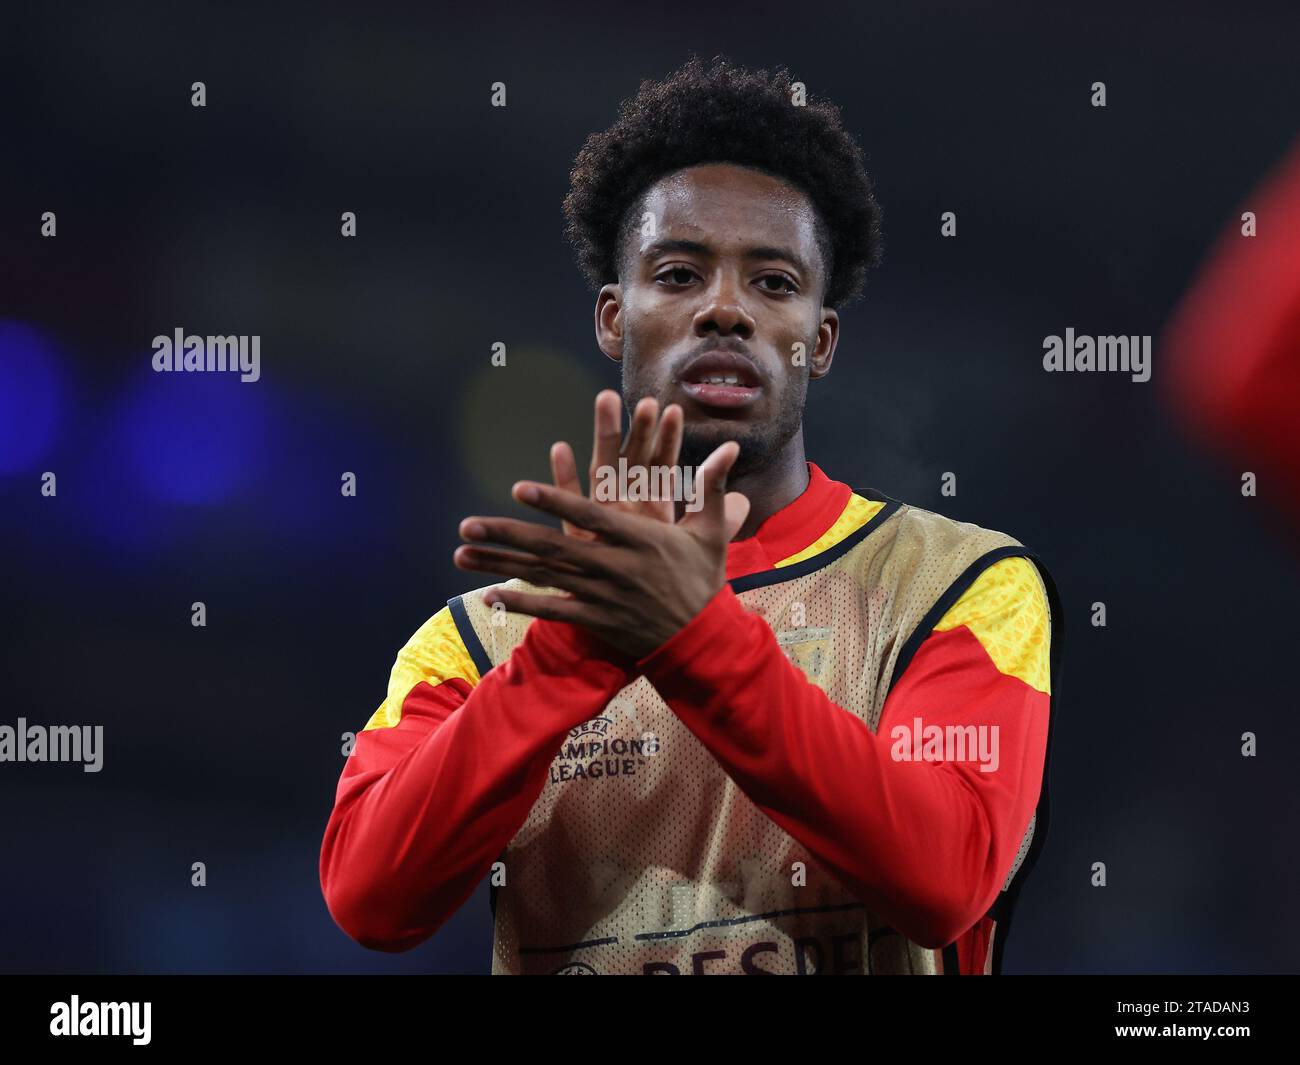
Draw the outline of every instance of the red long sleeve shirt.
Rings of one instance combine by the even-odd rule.
[[[688,625],[639,663],[570,625],[535,619],[507,662],[480,679],[444,610],[422,628],[420,661],[399,660],[385,705],[362,733],[343,773],[322,848],[321,879],[329,909],[342,928],[365,946],[403,950],[427,938],[463,903],[525,821],[566,730],[596,715],[640,671],[752,802],[904,935],[925,947],[957,942],[962,972],[976,971],[988,959],[989,908],[1002,886],[1039,796],[1047,739],[1047,610],[1042,586],[1024,558],[1005,558],[981,574],[926,637],[891,691],[874,734],[861,719],[833,703],[783,652],[767,622],[746,610],[727,584]],[[728,581],[808,553],[844,511],[853,491],[809,463],[809,488],[749,538],[728,545]],[[905,760],[921,716],[927,727],[955,724],[992,728],[998,739],[998,771],[986,773],[970,761]],[[387,702],[402,697],[395,723]]]
[[[1047,696],[1020,680],[1000,674],[977,638],[964,626],[929,636],[888,697],[877,733],[833,702],[784,655],[767,623],[744,607],[726,585],[702,613],[637,667],[751,800],[905,936],[926,947],[944,947],[981,920],[999,893],[1038,799],[1047,739]],[[1001,772],[983,773],[973,761],[903,761],[893,758],[895,725],[912,732],[912,715],[921,711],[926,725],[968,724],[998,728]],[[980,941],[961,943],[963,973],[979,956]]]
[[[415,683],[401,702],[400,720],[392,727],[367,728],[359,736],[342,774],[322,845],[319,874],[328,908],[338,925],[364,947],[401,952],[427,939],[463,904],[523,823],[546,780],[548,764],[569,729],[596,714],[627,682],[631,659],[572,625],[536,619],[508,662],[479,679],[470,662],[463,671],[471,674]],[[430,623],[440,640],[457,640],[444,608]]]

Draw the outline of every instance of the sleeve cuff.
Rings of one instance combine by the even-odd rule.
[[[652,680],[689,669],[706,657],[716,660],[731,653],[728,649],[737,640],[742,647],[746,642],[746,631],[755,616],[742,605],[729,584],[725,584],[694,618],[652,653],[636,661],[633,668]]]
[[[549,653],[567,658],[577,664],[602,664],[610,667],[625,675],[629,682],[635,675],[636,660],[630,655],[615,647],[582,627],[568,622],[537,618],[529,625],[527,636]]]

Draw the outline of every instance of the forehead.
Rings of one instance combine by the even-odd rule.
[[[770,174],[731,164],[702,164],[666,176],[650,187],[643,201],[642,212],[654,215],[656,234],[639,236],[634,247],[645,248],[657,238],[697,239],[708,243],[721,253],[749,244],[780,244],[793,248],[809,263],[816,262],[815,212],[805,193]]]

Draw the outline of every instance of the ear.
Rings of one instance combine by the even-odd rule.
[[[809,379],[818,379],[829,374],[838,338],[839,321],[837,312],[833,309],[823,308],[816,346],[809,359]]]
[[[621,313],[621,286],[617,284],[605,284],[598,294],[595,310],[595,329],[598,346],[607,357],[616,362],[622,362],[623,339]]]

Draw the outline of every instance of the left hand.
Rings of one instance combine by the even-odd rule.
[[[617,468],[621,459],[630,468],[677,468],[683,429],[683,411],[679,404],[668,404],[660,419],[657,401],[652,397],[642,397],[634,410],[626,443],[621,443],[622,402],[617,392],[606,388],[595,398],[593,450],[588,475],[590,487],[588,498],[595,500],[598,471]],[[573,451],[568,442],[560,441],[552,446],[550,454],[554,485],[558,488],[583,496]],[[606,506],[626,513],[643,514],[671,523],[675,520],[675,505],[672,498],[665,499],[600,501]],[[563,521],[562,528],[566,534],[585,540],[595,540],[596,534]]]
[[[484,598],[489,605],[500,600],[509,611],[581,625],[617,648],[638,659],[647,656],[692,620],[710,601],[725,582],[727,546],[747,517],[750,503],[742,493],[726,491],[726,479],[739,453],[738,443],[727,440],[698,467],[703,506],[672,523],[618,511],[562,489],[532,481],[517,482],[512,493],[517,500],[596,534],[597,540],[583,540],[548,526],[507,518],[467,517],[460,525],[460,536],[470,543],[497,542],[518,549],[512,552],[484,546],[459,547],[453,556],[457,567],[519,578],[537,586],[558,588],[567,595],[537,595],[494,587]]]

